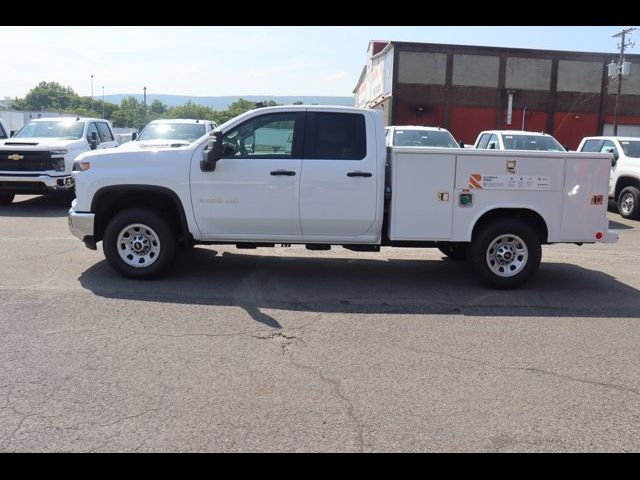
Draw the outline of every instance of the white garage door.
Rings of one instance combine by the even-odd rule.
[[[618,136],[640,137],[640,125],[622,125],[618,124]],[[613,124],[604,124],[604,131],[603,136],[609,136],[613,135]]]

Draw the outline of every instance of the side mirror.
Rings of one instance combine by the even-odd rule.
[[[16,134],[16,130],[11,130],[10,133],[10,137],[12,137]]]
[[[200,163],[200,167],[203,172],[215,170],[217,161],[222,158],[222,132],[218,131],[211,131],[207,147],[203,152],[203,158]]]
[[[95,150],[97,148],[98,142],[97,132],[92,132],[90,142],[89,142],[91,150]]]
[[[491,149],[496,149],[496,145],[497,144],[493,143],[491,144],[490,144],[488,148]]]
[[[465,144],[464,141],[460,140],[459,139],[458,144],[460,148],[465,148]]]
[[[612,158],[611,165],[614,166],[616,165],[619,158],[619,154],[616,150],[615,152],[612,152]]]
[[[133,132],[131,138],[132,141],[135,141],[136,140],[138,136],[137,132]]]
[[[566,149],[564,150],[568,152],[570,151],[570,147],[566,145],[563,145],[563,148]]]

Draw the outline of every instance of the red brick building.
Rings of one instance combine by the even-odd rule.
[[[390,125],[424,125],[441,126],[450,130],[456,138],[472,144],[480,131],[490,129],[522,129],[536,131],[551,133],[563,144],[575,149],[585,135],[611,134],[618,79],[608,79],[607,64],[618,57],[615,53],[594,53],[383,41],[371,41],[367,53],[367,63],[354,90],[356,106],[383,109],[386,113],[386,123]],[[640,55],[625,55],[625,60],[632,63],[630,76],[623,79],[618,115],[618,135],[640,136]]]

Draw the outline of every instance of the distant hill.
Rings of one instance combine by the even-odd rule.
[[[170,107],[182,105],[191,100],[192,103],[211,107],[215,110],[226,110],[230,104],[236,101],[240,98],[255,102],[272,100],[280,104],[291,104],[299,100],[306,104],[311,104],[315,103],[325,105],[354,106],[354,97],[330,96],[272,96],[268,95],[218,96],[205,97],[178,95],[156,94],[147,94],[147,104],[150,105],[155,99],[159,100]],[[117,104],[120,104],[121,100],[129,96],[134,96],[138,101],[143,101],[143,94],[115,94],[104,96],[105,101]]]

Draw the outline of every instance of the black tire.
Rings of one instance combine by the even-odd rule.
[[[513,289],[520,286],[530,279],[537,270],[540,264],[542,251],[540,239],[534,229],[524,222],[516,219],[497,219],[481,227],[475,236],[468,250],[468,261],[479,280],[489,287],[497,289]],[[507,250],[503,253],[501,259],[511,258],[512,262],[504,265],[494,260],[489,261],[490,247],[502,244],[494,244],[502,235],[507,237],[501,241]],[[519,255],[522,251],[512,249],[511,245],[515,245],[517,249],[522,246],[521,241],[526,248],[526,254]],[[491,269],[503,269],[503,273],[496,272]],[[500,249],[494,251],[493,255],[498,255]],[[514,266],[515,273],[508,272]]]
[[[449,258],[457,261],[466,259],[467,255],[468,244],[454,243],[448,243],[448,244],[437,247],[441,252]]]
[[[13,201],[16,195],[12,194],[0,194],[0,205],[10,205]]]
[[[640,190],[632,185],[623,189],[618,197],[617,201],[618,211],[623,218],[628,219],[640,219]]]
[[[176,236],[169,222],[152,210],[137,208],[123,211],[115,215],[109,222],[105,230],[103,238],[103,250],[106,258],[111,267],[125,277],[135,279],[150,279],[155,278],[167,270],[173,261],[176,249]],[[140,224],[150,228],[155,235],[152,239],[156,237],[159,245],[159,252],[150,265],[137,267],[131,266],[120,256],[119,251],[118,237],[124,228],[134,224]],[[133,253],[130,260],[134,261]]]

